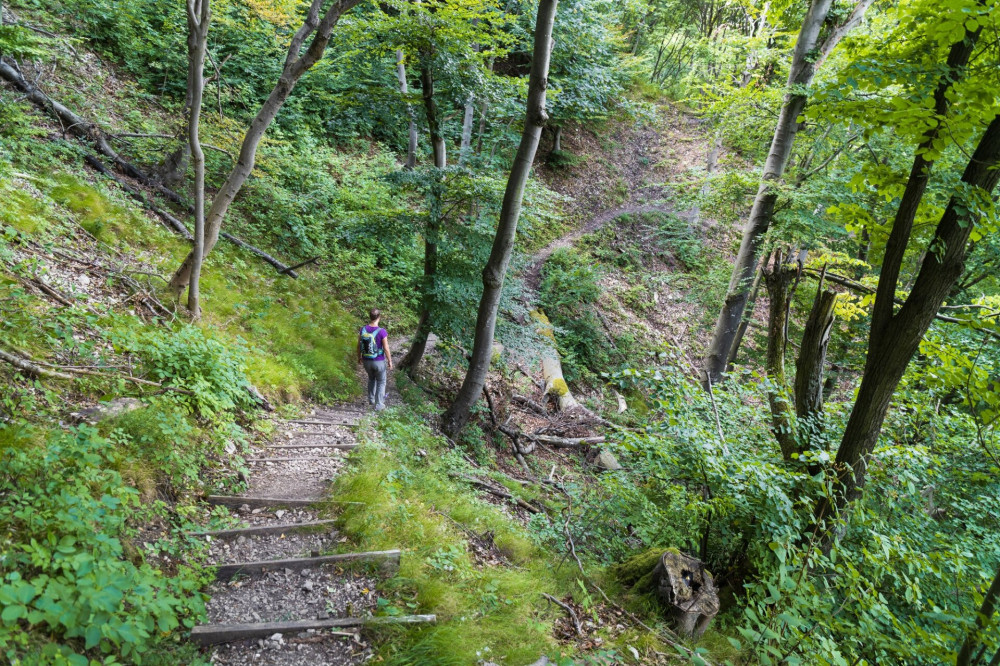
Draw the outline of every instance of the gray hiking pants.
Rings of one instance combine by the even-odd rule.
[[[377,411],[385,408],[384,400],[385,396],[387,373],[385,359],[381,360],[363,359],[363,365],[369,377],[367,394],[369,405],[374,407]]]

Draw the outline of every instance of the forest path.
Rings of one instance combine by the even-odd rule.
[[[663,213],[672,213],[676,210],[673,204],[640,203],[636,202],[601,212],[588,220],[583,226],[556,239],[533,255],[525,273],[525,282],[529,289],[537,293],[540,287],[542,268],[550,256],[558,249],[570,247],[586,235],[597,231],[610,222],[624,215],[658,212]]]
[[[255,449],[247,460],[251,470],[247,491],[241,496],[208,496],[208,504],[228,506],[242,522],[241,527],[191,534],[210,543],[210,563],[218,566],[215,582],[209,586],[206,608],[210,624],[194,627],[191,639],[203,646],[211,663],[229,666],[260,665],[287,666],[351,666],[369,661],[373,651],[360,635],[361,627],[387,621],[373,616],[377,603],[376,585],[399,567],[400,551],[337,553],[342,541],[328,516],[338,500],[329,497],[329,484],[347,464],[348,453],[359,445],[355,430],[368,408],[358,403],[317,408],[302,418],[283,421],[270,441]],[[433,615],[389,619],[389,621],[433,621]]]
[[[700,120],[670,107],[662,107],[657,122],[620,127],[610,135],[611,147],[601,145],[583,132],[565,133],[564,144],[574,151],[586,152],[585,164],[564,174],[548,171],[546,176],[549,186],[573,199],[569,214],[585,221],[579,227],[552,241],[530,258],[524,271],[524,279],[529,290],[538,293],[543,265],[556,250],[572,246],[584,236],[599,230],[607,224],[624,215],[650,213],[677,213],[684,217],[688,212],[679,212],[674,200],[675,186],[693,168],[704,167],[710,142],[699,129]],[[607,205],[608,190],[623,190],[625,194],[613,205]]]

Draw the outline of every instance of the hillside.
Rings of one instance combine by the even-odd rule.
[[[596,0],[418,3],[341,0],[134,0],[0,1],[0,656],[9,664],[102,664],[606,666],[621,664],[981,666],[1000,662],[999,420],[1000,386],[997,186],[1000,179],[1000,86],[995,69],[1000,8],[995,1],[876,3],[609,3]],[[383,367],[389,376],[384,411],[365,390]],[[362,361],[358,328],[369,322],[376,347]]]

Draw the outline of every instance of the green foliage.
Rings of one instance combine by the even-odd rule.
[[[543,276],[540,292],[540,303],[554,326],[556,341],[563,359],[565,378],[571,381],[601,372],[607,368],[613,352],[611,344],[603,330],[594,306],[602,292],[599,282],[600,274],[588,256],[576,250],[561,248],[552,253],[543,268]]]
[[[126,486],[114,468],[121,460],[113,444],[86,426],[64,433],[36,433],[33,437],[8,425],[2,431],[0,491],[7,498],[0,509],[0,528],[5,535],[4,554],[0,559],[0,606],[0,649],[10,662],[87,664],[87,656],[118,655],[131,663],[171,663],[144,656],[152,650],[175,652],[174,637],[194,624],[204,611],[200,597],[194,593],[202,583],[190,564],[180,564],[175,575],[168,575],[126,551],[131,530],[125,517],[139,512],[138,493]]]
[[[549,556],[532,544],[523,530],[498,509],[475,497],[469,486],[449,476],[469,468],[457,449],[450,449],[443,439],[432,434],[419,415],[408,409],[383,411],[375,429],[362,429],[363,446],[353,453],[350,466],[336,479],[334,491],[338,499],[362,503],[349,505],[339,516],[341,532],[351,539],[353,548],[379,549],[387,546],[407,549],[398,576],[386,585],[383,612],[433,612],[439,621],[430,627],[380,632],[379,654],[387,664],[469,664],[485,658],[524,664],[554,650],[550,622],[556,613],[540,615],[536,609],[542,590],[556,595],[569,590],[573,580],[552,571]],[[501,558],[510,563],[494,566],[477,563],[470,552],[469,538],[490,533]]]
[[[157,381],[187,391],[178,397],[194,411],[208,417],[239,408],[247,408],[253,405],[240,347],[233,343],[225,344],[209,336],[202,330],[194,326],[182,326],[176,332],[157,329],[121,331],[111,338],[117,350],[134,354],[141,359],[148,369],[151,377]]]

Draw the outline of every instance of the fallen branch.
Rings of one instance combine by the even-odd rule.
[[[565,448],[578,447],[582,445],[597,444],[601,444],[606,441],[604,436],[568,438],[536,434],[527,434],[526,437],[551,446]]]
[[[70,375],[45,369],[33,361],[10,354],[2,349],[0,349],[0,360],[4,361],[33,377],[41,378],[64,379],[72,379],[74,378]]]
[[[510,500],[531,513],[538,514],[543,512],[534,506],[519,498],[515,497],[507,491],[499,489],[486,482],[474,477],[467,475],[454,473],[453,475],[481,488],[489,493],[502,498]]]
[[[18,70],[4,59],[0,57],[0,77],[24,94],[28,100],[60,122],[64,132],[68,132],[86,140],[91,141],[99,153],[112,160],[116,166],[129,176],[158,191],[169,199],[181,204],[186,203],[182,197],[150,178],[140,170],[120,156],[109,144],[106,133],[95,124],[81,117],[62,104],[45,94],[34,84],[26,80]]]
[[[546,593],[541,593],[542,596],[551,602],[559,606],[569,615],[573,622],[576,634],[579,637],[584,637],[582,626],[578,617],[572,607],[565,603]]]
[[[179,234],[187,240],[193,240],[191,234],[183,223],[177,218],[158,207],[150,201],[136,188],[130,185],[108,169],[100,160],[93,156],[86,156],[85,161],[96,170],[113,180],[134,198],[143,205],[166,222],[168,227]],[[297,279],[298,274],[293,270],[299,266],[287,266],[266,252],[239,239],[223,231],[220,236],[259,257],[271,265],[281,273]]]
[[[544,416],[548,416],[548,413],[545,407],[525,396],[515,394],[511,397],[513,401],[529,408],[540,415]]]
[[[126,375],[121,375],[84,369],[72,366],[62,366],[17,356],[0,349],[0,359],[35,377],[71,380],[76,375],[93,376],[105,378],[122,380],[137,384],[145,385],[189,395],[195,395],[192,391]]]
[[[296,279],[299,275],[293,270],[266,252],[239,239],[226,232],[221,232],[220,236],[225,239],[257,256],[278,270],[279,274],[284,274]]]

